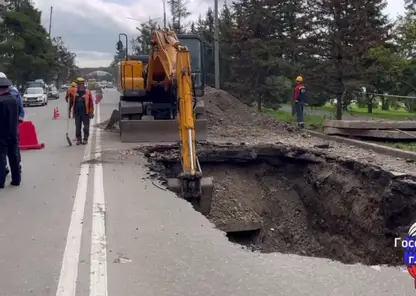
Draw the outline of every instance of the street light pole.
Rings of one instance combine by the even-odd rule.
[[[214,53],[215,57],[214,61],[215,65],[215,88],[218,89],[220,88],[219,70],[219,31],[218,10],[218,0],[214,0]]]
[[[166,21],[167,23],[166,16],[166,0],[162,0],[163,4],[163,17],[164,25],[164,29],[168,27],[167,26]]]

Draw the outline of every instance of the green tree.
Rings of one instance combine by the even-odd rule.
[[[366,1],[362,0],[351,2],[343,0],[326,1],[322,0],[310,0],[309,5],[310,10],[309,21],[305,21],[305,28],[309,31],[305,40],[307,44],[305,53],[317,59],[317,63],[307,71],[307,77],[317,77],[322,89],[336,97],[337,101],[337,119],[342,119],[342,111],[347,105],[342,99],[352,97],[347,94],[360,89],[366,77],[367,70],[363,65],[363,59],[370,49],[384,44],[389,38],[388,34],[391,25],[383,11],[387,3],[383,0]],[[372,102],[369,102],[369,112],[372,112]]]
[[[0,59],[2,67],[7,74],[16,84],[21,85],[26,81],[41,78],[49,82],[59,79],[59,74],[63,71],[67,72],[75,67],[75,56],[68,51],[64,46],[62,42],[60,43],[56,40],[51,40],[48,34],[41,23],[41,12],[34,7],[30,1],[26,0],[18,1],[5,1],[1,14],[3,21],[0,27],[0,52],[2,52]]]
[[[136,50],[137,54],[148,54],[150,53],[151,45],[152,32],[157,29],[158,26],[156,21],[152,20],[148,20],[150,21],[140,24],[140,27],[137,28],[138,32],[139,30],[139,35],[136,40],[137,40],[137,48]]]
[[[169,25],[170,28],[178,33],[185,33],[185,27],[184,23],[185,19],[189,17],[192,14],[188,11],[187,6],[188,2],[185,0],[168,0],[169,9],[172,16],[172,21]]]

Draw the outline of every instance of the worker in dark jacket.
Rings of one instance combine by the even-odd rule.
[[[296,106],[296,113],[298,125],[300,128],[304,128],[304,108],[306,104],[307,106],[307,100],[306,89],[303,83],[304,81],[303,77],[299,75],[296,79],[297,86],[296,86],[294,95],[294,99]]]
[[[4,188],[5,186],[6,173],[4,169],[8,158],[12,177],[11,185],[19,186],[21,182],[21,173],[19,165],[20,160],[18,150],[18,126],[20,109],[19,104],[15,97],[10,92],[11,82],[5,78],[0,78],[0,188]]]
[[[10,94],[14,96],[18,101],[20,113],[19,111],[19,123],[23,122],[24,120],[25,114],[24,110],[23,101],[20,94],[19,90],[16,87],[12,86],[10,88]],[[21,170],[21,158],[20,149],[18,146],[18,152],[19,158],[20,168]],[[1,72],[0,73],[0,78],[3,78],[8,79],[5,73]],[[10,171],[6,164],[6,175],[10,173]]]
[[[90,90],[87,89],[85,85],[85,80],[82,78],[78,78],[76,82],[77,82],[77,87],[76,92],[72,93],[69,99],[73,101],[72,111],[75,119],[77,144],[78,145],[82,144],[85,145],[88,143],[90,123],[90,119],[94,118],[94,103],[93,96]],[[83,130],[83,138],[81,132]]]

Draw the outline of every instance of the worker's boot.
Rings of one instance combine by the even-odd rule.
[[[84,139],[82,142],[83,145],[87,145],[88,143],[88,139]]]
[[[82,141],[81,140],[77,138],[76,141],[76,145],[81,145],[82,143]]]

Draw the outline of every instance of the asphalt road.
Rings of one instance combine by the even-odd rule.
[[[0,192],[0,296],[75,296],[130,296],[134,295],[147,296],[253,296],[306,295],[310,296],[393,295],[403,296],[415,294],[413,279],[405,272],[389,267],[374,268],[358,265],[347,265],[322,259],[279,254],[259,254],[246,251],[233,244],[202,215],[194,211],[188,203],[159,188],[144,178],[146,174],[145,161],[141,156],[123,152],[129,145],[119,143],[117,134],[94,129],[93,138],[89,145],[68,147],[65,138],[65,103],[62,98],[44,107],[27,108],[27,120],[32,120],[37,128],[40,141],[46,144],[45,150],[23,151],[23,184],[17,188],[7,188]],[[95,119],[98,123],[106,119],[117,104],[117,91],[106,90]],[[53,107],[59,107],[62,119],[52,121]]]

